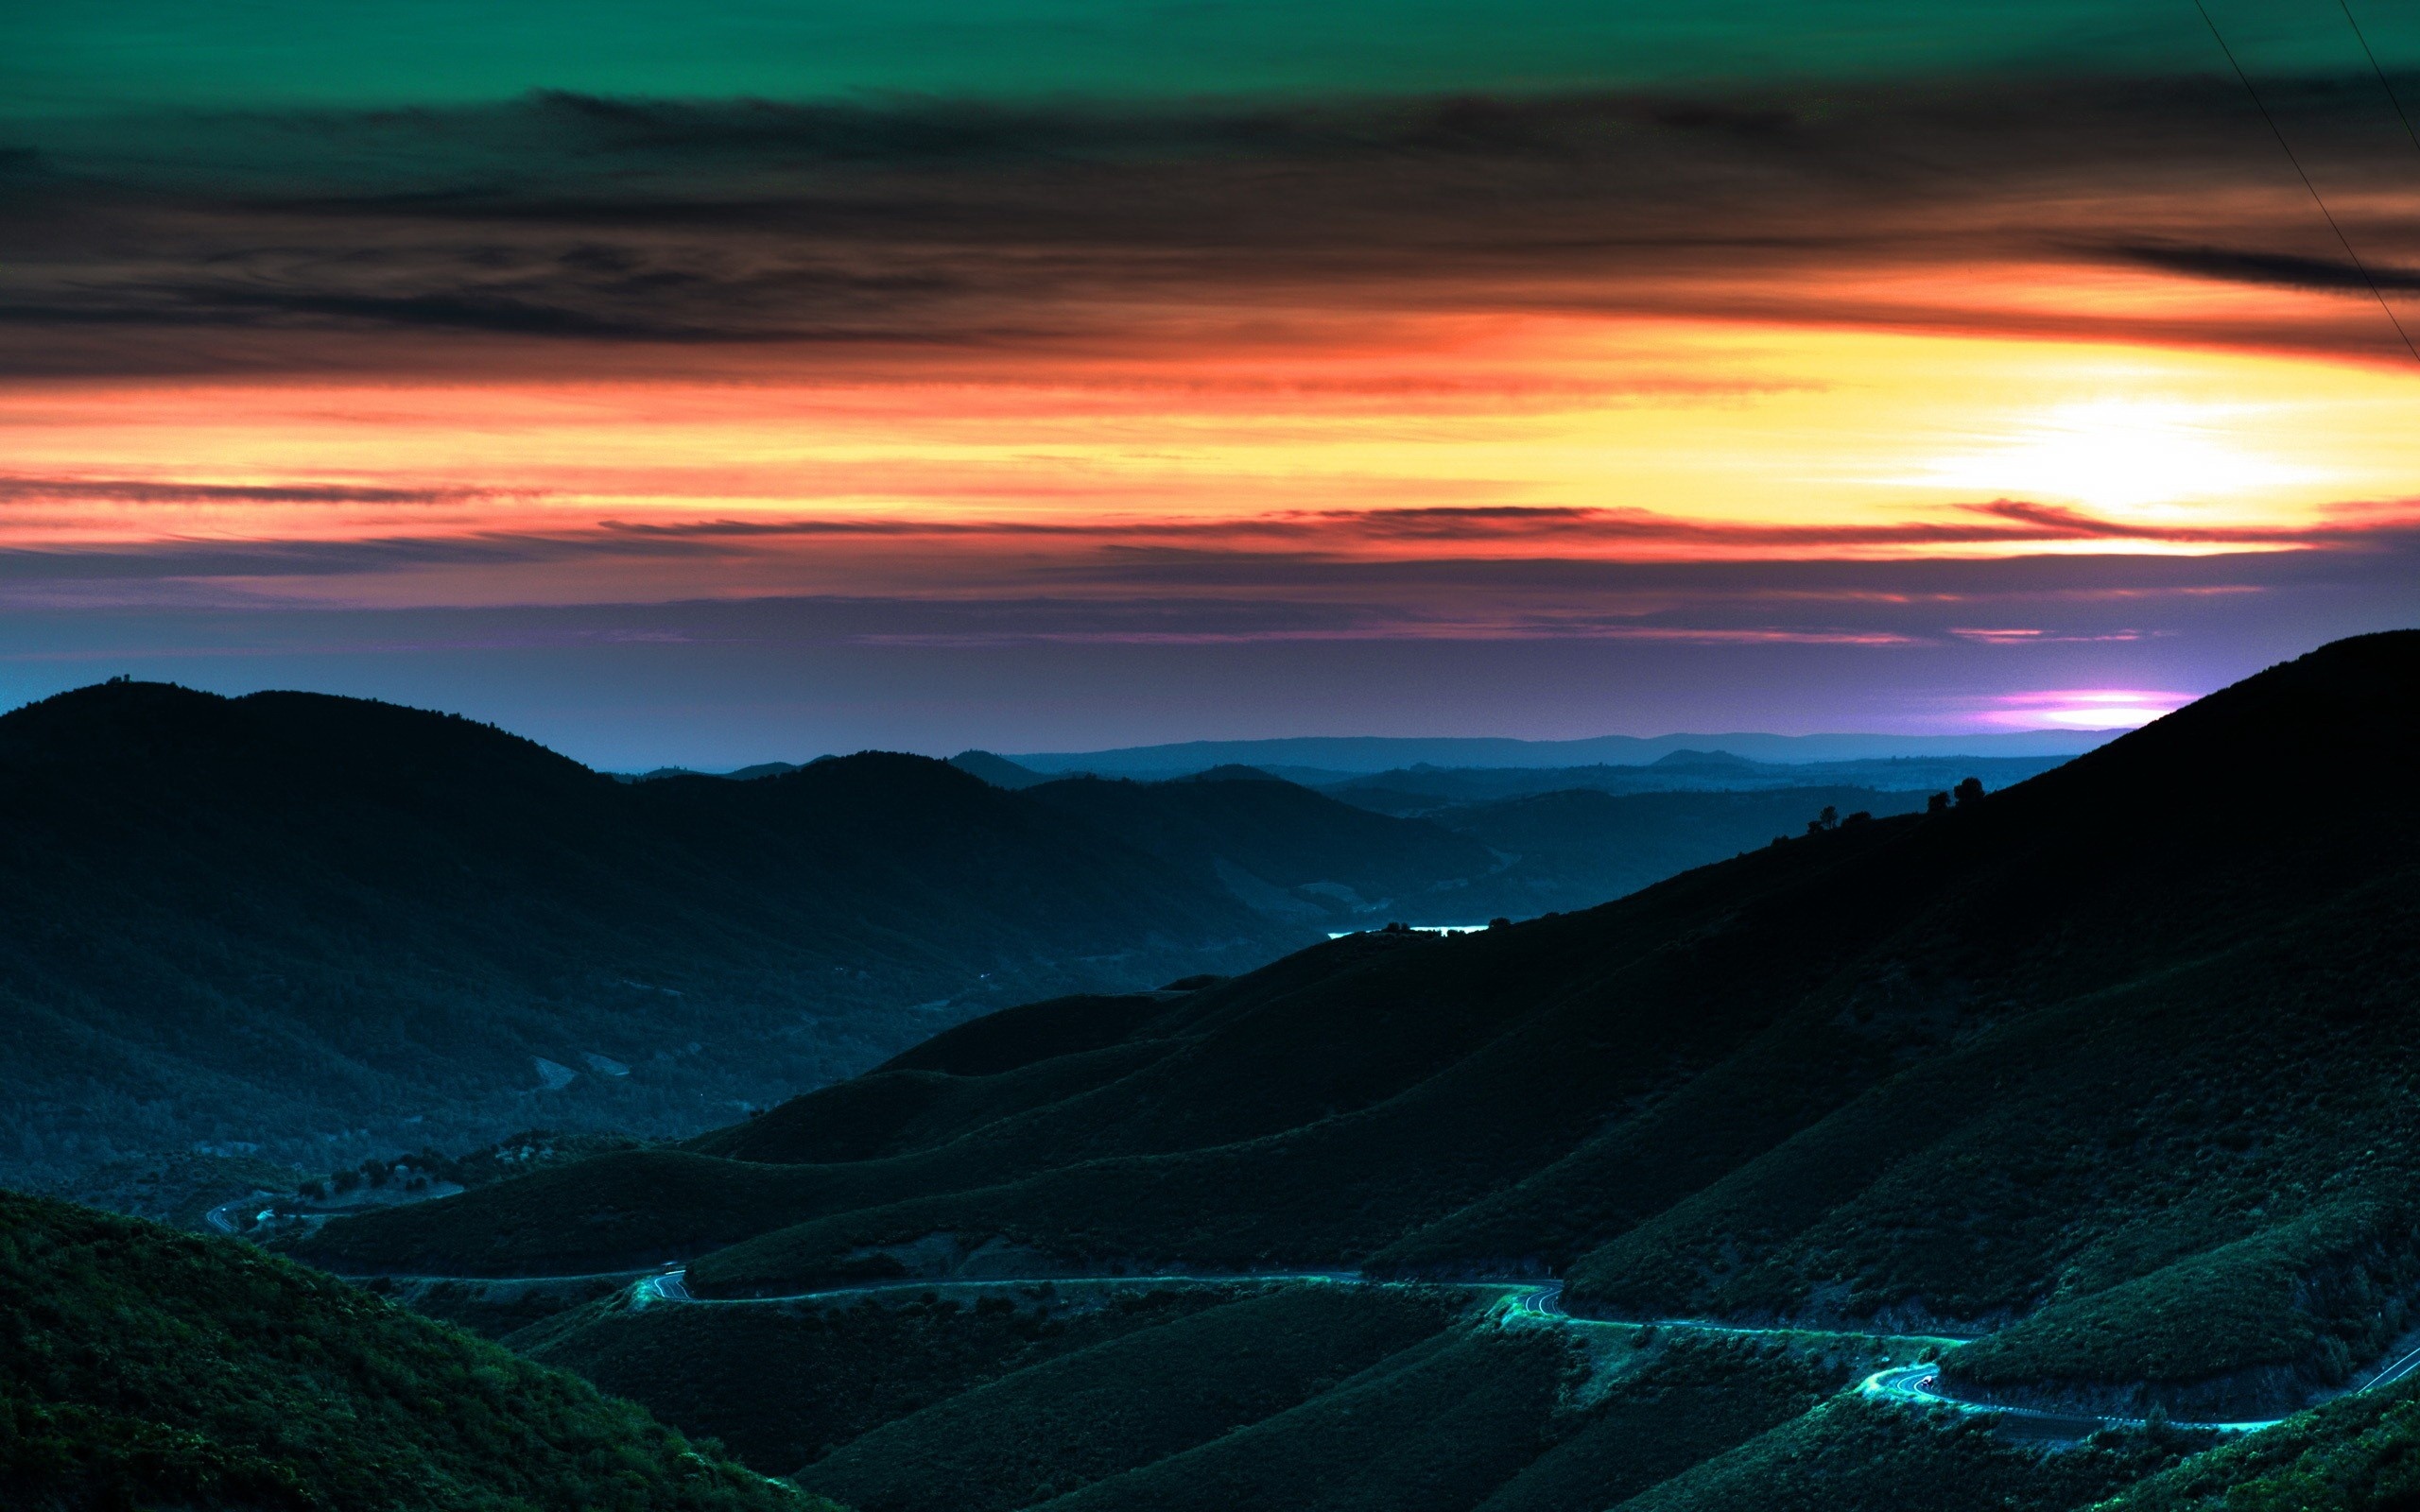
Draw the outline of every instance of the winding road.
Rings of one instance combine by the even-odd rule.
[[[264,1194],[256,1192],[245,1196],[223,1203],[209,1209],[204,1215],[205,1222],[213,1231],[225,1235],[241,1235],[246,1226],[237,1223],[233,1215],[248,1208],[256,1208],[264,1199]]]
[[[897,1293],[1059,1285],[1103,1286],[1268,1282],[1310,1282],[1353,1285],[1389,1284],[1351,1272],[1167,1274],[1108,1277],[1078,1276],[966,1280],[929,1279],[847,1286],[775,1296],[731,1298],[698,1297],[687,1289],[685,1267],[672,1267],[636,1280],[630,1295],[633,1311],[658,1304],[741,1306],[842,1300]],[[1561,1280],[1466,1280],[1454,1284],[1503,1292],[1498,1321],[1505,1326],[1547,1326],[1579,1330],[1640,1328],[1745,1336],[1837,1336],[1946,1351],[1966,1341],[1945,1336],[1878,1334],[1801,1328],[1778,1328],[1726,1324],[1696,1319],[1611,1319],[1576,1316],[1564,1310]],[[1917,1407],[2010,1418],[2032,1425],[2046,1437],[2081,1438],[2102,1429],[2145,1426],[2143,1418],[2038,1409],[1971,1400],[1943,1391],[1937,1361],[1886,1367],[1866,1377],[1857,1388],[1861,1395]],[[2356,1391],[2386,1387],[2420,1369],[2420,1348],[2391,1361]],[[2249,1433],[2273,1426],[2284,1418],[2211,1421],[2170,1418],[2171,1427],[2228,1434]]]

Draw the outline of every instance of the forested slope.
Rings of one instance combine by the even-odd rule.
[[[0,1503],[26,1512],[141,1507],[290,1512],[763,1512],[829,1506],[692,1446],[630,1403],[603,1397],[578,1377],[530,1363],[233,1241],[200,1239],[83,1209],[0,1193]]]

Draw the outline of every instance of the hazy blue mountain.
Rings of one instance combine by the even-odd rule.
[[[1878,794],[1925,794],[1951,789],[1970,776],[1996,791],[2063,765],[2070,757],[1912,757],[1796,764],[1753,762],[1723,752],[1687,752],[1643,765],[1598,765],[1579,767],[1443,767],[1420,765],[1315,784],[1333,797],[1381,813],[1437,817],[1457,805],[1576,790],[1623,795],[1780,791],[1788,789],[1857,788]]]

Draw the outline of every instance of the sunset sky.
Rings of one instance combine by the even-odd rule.
[[[0,17],[0,704],[128,672],[226,691],[289,685],[396,698],[489,718],[601,765],[725,765],[875,746],[1018,750],[1307,733],[1573,735],[1734,730],[1954,731],[2129,724],[2333,636],[2420,622],[2420,8],[2352,0],[2383,81],[2337,0],[2207,0],[2342,240],[2190,0],[1483,5],[1458,0],[900,0],[896,3],[126,3]]]

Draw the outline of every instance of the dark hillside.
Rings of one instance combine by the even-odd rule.
[[[233,1242],[199,1239],[87,1210],[0,1194],[0,1503],[27,1512],[137,1507],[276,1509],[280,1512],[462,1512],[509,1506],[554,1512],[721,1512],[828,1505],[699,1451],[629,1403],[603,1397],[579,1378],[528,1362]]]
[[[1307,1401],[1194,1448],[1042,1503],[1057,1512],[1219,1512],[1237,1506],[1310,1506],[1322,1512],[1449,1512],[1470,1506],[1540,1453],[1555,1403],[1577,1365],[1559,1340],[1538,1333],[1512,1334],[1482,1328],[1460,1330],[1394,1355]]]
[[[786,1476],[833,1452],[989,1388],[989,1383],[1141,1333],[1156,1332],[1236,1300],[1233,1293],[1209,1288],[1130,1289],[1105,1297],[1058,1294],[1046,1285],[963,1301],[932,1294],[734,1309],[593,1307],[548,1322],[506,1340],[534,1360],[578,1372],[611,1393],[638,1394],[665,1418],[715,1437],[753,1467]],[[925,1465],[901,1465],[903,1475],[925,1474]],[[1012,1443],[997,1446],[1004,1460],[1018,1450]],[[942,1505],[969,1504],[944,1496]]]
[[[1054,988],[1136,987],[1254,961],[1302,937],[1115,838],[924,758],[865,754],[748,782],[687,777],[621,784],[516,737],[465,720],[358,700],[284,693],[228,699],[160,684],[114,683],[62,696],[0,717],[0,1005],[13,1030],[0,1088],[0,1174],[57,1177],[147,1147],[329,1160],[485,1139],[536,1125],[686,1132],[728,1118],[736,1106],[860,1066],[959,1016]]]
[[[2172,1467],[2195,1442],[2169,1443],[2148,1435],[2051,1452],[2002,1438],[1986,1421],[1922,1417],[1853,1399],[1841,1399],[1617,1504],[1620,1512],[1876,1512],[1905,1505],[1911,1487],[1938,1488],[1958,1506],[2016,1512],[2077,1512],[2142,1476]]]
[[[1013,791],[1039,784],[1052,780],[1045,774],[1033,771],[988,751],[970,749],[950,758],[950,765],[979,778],[994,786]]]
[[[1441,1332],[1468,1298],[1395,1290],[1290,1287],[1229,1302],[1018,1370],[857,1438],[799,1472],[799,1482],[863,1512],[917,1512],[924,1508],[960,1507],[972,1512],[1009,1512],[1184,1452],[1293,1408]]]
[[[1604,907],[1453,938],[1357,936],[1180,997],[1033,1007],[963,1041],[1001,1045],[961,1063],[950,1052],[817,1094],[713,1141],[653,1196],[579,1166],[435,1204],[334,1223],[302,1252],[350,1268],[570,1263],[633,1229],[683,1253],[699,1295],[776,1294],[836,1279],[1187,1267],[1201,1270],[1363,1268],[1399,1276],[1566,1275],[1571,1307],[1607,1316],[1792,1319],[1996,1333],[1946,1361],[1944,1380],[1979,1397],[2234,1415],[2280,1411],[2355,1381],[2415,1324],[2420,1054],[2407,1031],[2420,989],[2420,784],[2384,780],[2339,801],[2256,802],[2248,795],[2332,793],[2331,773],[2408,771],[2420,712],[2420,633],[2349,640],[2267,672],[2039,779],[1941,812],[1844,823],[1681,876]]]
[[[925,1071],[963,1077],[991,1075],[1016,1070],[1040,1060],[1105,1048],[1128,1040],[1145,1022],[1160,1013],[1172,994],[1164,992],[1055,1000],[1005,1009],[945,1031],[883,1063],[875,1072]]]
[[[1486,890],[1490,916],[1524,917],[1543,909],[1582,907],[1623,896],[1682,872],[1768,845],[1777,835],[1797,836],[1824,811],[1885,816],[1922,812],[1929,796],[1927,792],[1846,786],[1797,786],[1736,792],[1668,792],[1619,795],[1586,788],[1438,808],[1425,816],[1432,822],[1482,843],[1497,853],[1516,857]]]
[[[2420,1380],[2409,1380],[2390,1390],[2341,1399],[2273,1428],[2230,1442],[2145,1481],[2106,1503],[2107,1512],[2196,1512],[2214,1507],[2306,1512],[2380,1512],[2420,1504]]]
[[[1503,865],[1484,845],[1426,823],[1372,813],[1249,768],[1220,768],[1191,779],[1149,783],[1095,778],[1067,779],[1027,789],[1026,797],[1125,839],[1208,885],[1221,885],[1262,912],[1340,929],[1363,927],[1399,918],[1417,922],[1459,922],[1470,917],[1462,896]]]

